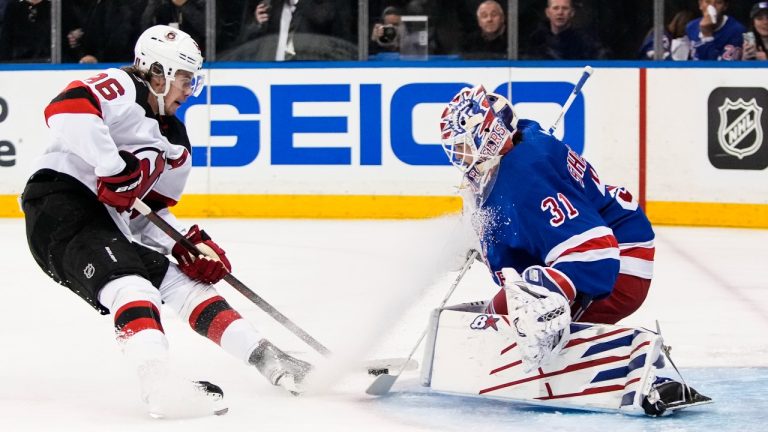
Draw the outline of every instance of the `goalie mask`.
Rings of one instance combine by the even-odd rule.
[[[139,38],[135,47],[135,57],[134,66],[141,71],[148,72],[154,76],[163,76],[165,80],[165,87],[163,93],[157,93],[150,84],[150,90],[158,99],[160,114],[164,116],[164,98],[170,90],[171,85],[175,86],[182,90],[191,89],[192,96],[199,96],[204,86],[204,77],[201,71],[203,60],[199,46],[189,34],[175,28],[164,25],[156,25],[144,31]],[[175,76],[178,71],[186,71],[192,73],[192,78]]]
[[[481,84],[473,88],[464,88],[448,104],[443,112],[440,125],[441,131],[442,146],[452,164],[462,171],[480,204],[484,202],[493,186],[501,156],[501,150],[512,146],[512,138],[517,126],[518,120],[509,102],[502,96],[492,93],[487,93]]]

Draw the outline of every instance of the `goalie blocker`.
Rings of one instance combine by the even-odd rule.
[[[679,409],[712,402],[708,398],[679,382],[659,377],[657,373],[664,365],[662,336],[645,329],[600,324],[574,323],[570,325],[571,337],[559,354],[546,364],[528,373],[522,367],[521,353],[517,345],[515,329],[506,315],[484,314],[484,302],[475,302],[435,310],[432,316],[421,372],[422,385],[431,387],[434,391],[560,408],[619,413],[633,415],[667,415]]]

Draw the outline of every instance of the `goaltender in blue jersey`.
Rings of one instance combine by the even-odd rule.
[[[504,286],[503,269],[510,268],[527,279],[541,280],[549,290],[561,294],[572,307],[572,318],[590,322],[613,324],[637,310],[646,297],[653,274],[654,234],[650,223],[632,194],[626,188],[604,184],[591,164],[565,144],[546,132],[535,121],[518,119],[508,102],[500,95],[487,93],[479,86],[459,94],[447,107],[442,122],[444,148],[455,165],[465,172],[465,178],[477,197],[476,221],[485,260],[497,284]],[[506,291],[502,289],[489,305],[489,312],[503,314],[508,312]]]
[[[520,120],[512,149],[500,160],[495,184],[481,207],[484,255],[499,285],[503,285],[502,268],[511,267],[523,275],[531,266],[545,266],[543,270],[573,304],[573,316],[587,321],[613,324],[636,310],[645,299],[653,273],[654,235],[651,225],[631,193],[624,188],[604,184],[591,164],[563,143],[547,133],[534,121]],[[506,308],[504,296],[498,296],[490,307],[503,312]],[[615,289],[618,296],[611,296]]]
[[[637,310],[646,298],[653,274],[654,234],[650,223],[632,194],[626,188],[605,184],[591,164],[565,144],[545,131],[535,121],[518,119],[510,103],[501,95],[486,92],[483,86],[462,89],[448,104],[442,114],[440,123],[443,148],[454,166],[461,170],[474,198],[473,225],[478,232],[484,260],[501,290],[487,305],[486,313],[504,315],[516,329],[517,341],[524,368],[529,371],[546,364],[563,349],[570,337],[570,322],[575,321],[614,324]],[[667,378],[658,378],[654,386],[660,397],[643,403],[648,414],[659,415],[666,407],[707,399],[689,387]]]

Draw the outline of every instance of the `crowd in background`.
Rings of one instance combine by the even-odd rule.
[[[357,60],[361,41],[371,60],[398,58],[403,48],[404,22],[415,16],[426,16],[425,51],[430,59],[506,59],[539,60],[654,59],[653,2],[646,0],[624,0],[620,2],[603,2],[596,0],[522,0],[518,2],[516,34],[509,35],[507,0],[369,0],[368,36],[363,40],[358,31],[358,0],[217,0],[215,10],[215,45],[206,42],[206,0],[61,0],[61,62],[82,63],[123,63],[132,61],[134,41],[144,29],[156,24],[169,24],[191,34],[204,50],[213,48],[219,61]],[[765,60],[768,41],[768,2],[713,0],[666,0],[662,58],[670,60]],[[0,62],[49,62],[51,58],[51,0],[0,0]],[[510,58],[510,40],[516,49]]]

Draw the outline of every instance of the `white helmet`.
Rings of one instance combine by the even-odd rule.
[[[502,150],[510,148],[513,136],[517,128],[518,119],[508,100],[502,96],[494,93],[487,93],[483,86],[462,89],[447,105],[441,117],[441,136],[443,148],[452,164],[461,170],[476,195],[483,201],[493,186]]]
[[[150,85],[150,91],[157,96],[162,116],[164,112],[163,97],[168,94],[171,85],[176,79],[176,71],[186,71],[193,74],[192,80],[184,83],[184,87],[191,86],[193,96],[198,96],[203,88],[204,79],[201,70],[203,62],[203,58],[198,45],[190,35],[178,29],[165,25],[156,25],[145,30],[138,39],[135,48],[135,57],[134,66],[142,71],[148,71],[154,74],[162,73],[165,78],[165,88],[163,93],[157,93]],[[161,72],[152,67],[156,65],[161,68]]]

